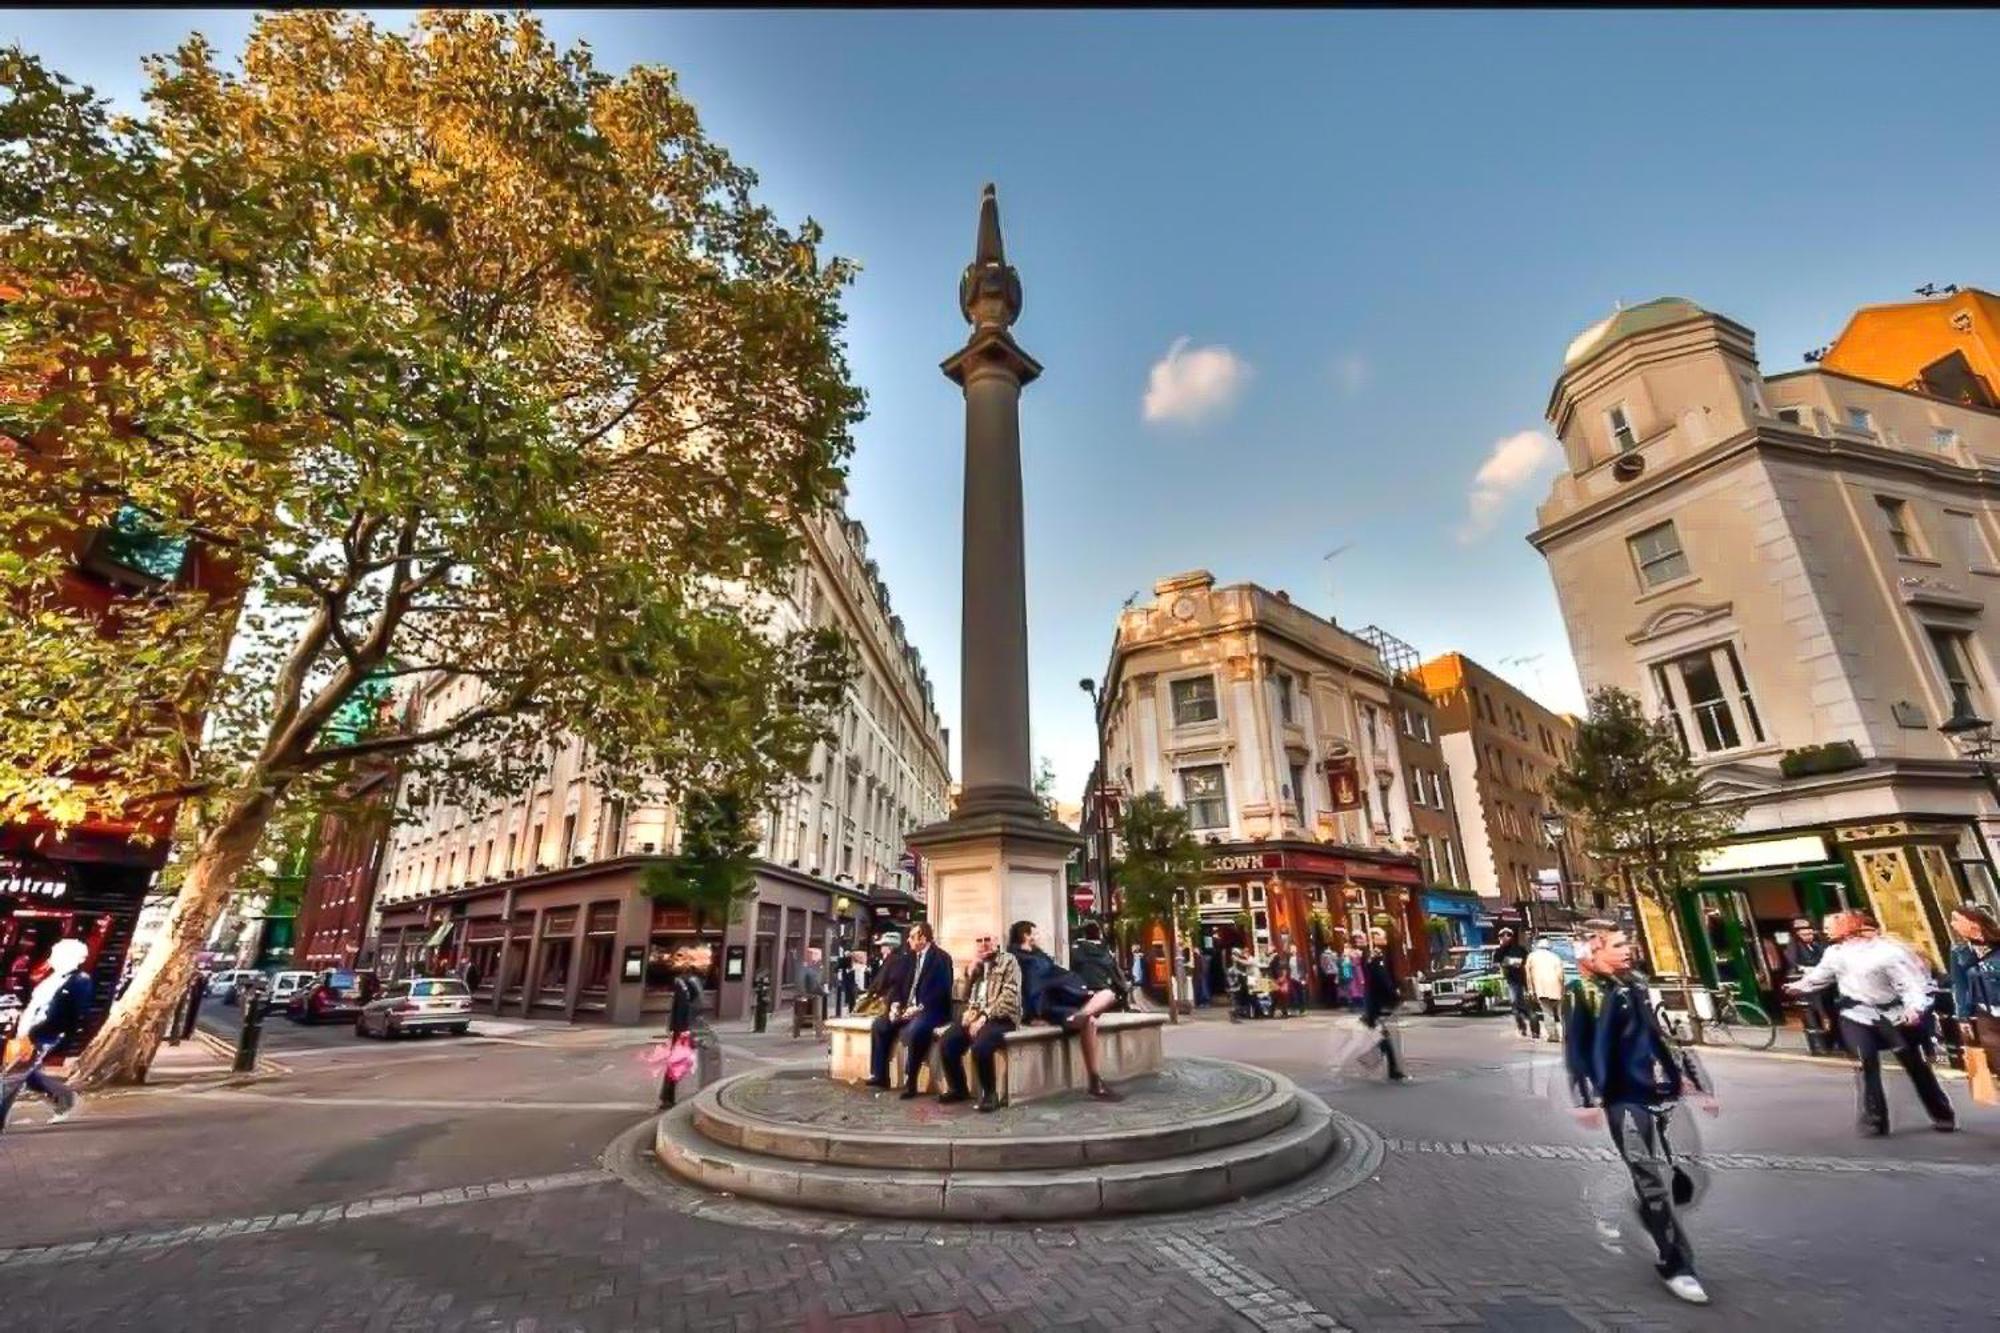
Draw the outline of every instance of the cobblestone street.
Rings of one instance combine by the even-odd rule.
[[[1958,1243],[2000,1219],[1989,1185],[2000,1115],[1962,1104],[1966,1133],[1934,1136],[1904,1100],[1893,1138],[1852,1138],[1849,1077],[1837,1066],[1717,1053],[1725,1114],[1697,1130],[1710,1183],[1689,1220],[1716,1307],[1690,1311],[1659,1289],[1609,1147],[1572,1126],[1554,1090],[1553,1054],[1492,1021],[1437,1019],[1409,1028],[1414,1086],[1388,1087],[1329,1067],[1345,1039],[1335,1019],[1314,1017],[1235,1027],[1209,1018],[1170,1035],[1170,1050],[1247,1059],[1295,1077],[1352,1120],[1350,1143],[1336,1166],[1275,1194],[1198,1215],[1041,1228],[897,1225],[791,1215],[692,1195],[660,1174],[642,1152],[647,1091],[634,1033],[540,1027],[473,1043],[358,1048],[306,1037],[274,1043],[290,1074],[244,1087],[98,1097],[76,1123],[46,1129],[34,1105],[1,1143],[8,1197],[0,1262],[14,1307],[47,1328],[511,1329],[1580,1329],[1605,1328],[1961,1326],[1978,1316]],[[810,1055],[810,1041],[724,1031],[730,1070]],[[1879,1247],[1899,1276],[1887,1286],[1874,1266],[1829,1259]]]

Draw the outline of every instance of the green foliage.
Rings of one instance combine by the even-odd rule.
[[[1046,818],[1055,819],[1056,803],[1054,792],[1055,774],[1052,763],[1046,756],[1041,756],[1033,782],[1033,792],[1040,802]]]
[[[698,927],[710,920],[735,921],[746,901],[755,894],[754,863],[757,841],[752,804],[736,792],[724,790],[689,793],[680,806],[680,842],[676,854],[647,865],[640,874],[640,888],[656,901],[690,907]]]
[[[1179,891],[1197,886],[1204,877],[1205,861],[1201,846],[1190,831],[1185,809],[1169,803],[1158,789],[1136,795],[1128,805],[1119,831],[1124,847],[1124,858],[1114,866],[1114,877],[1120,888],[1123,912],[1140,920],[1171,917]]]
[[[1779,770],[1787,778],[1833,773],[1861,767],[1865,761],[1857,745],[1851,741],[1835,741],[1827,744],[1803,747],[1785,751],[1780,757]]]
[[[1639,701],[1628,692],[1606,687],[1590,694],[1588,715],[1578,729],[1569,762],[1553,774],[1547,787],[1550,798],[1581,822],[1587,849],[1632,887],[1651,896],[1672,920],[1678,919],[1671,899],[1677,887],[1695,875],[1701,850],[1729,836],[1740,819],[1737,810],[1703,800],[1698,775],[1668,718],[1646,718]]]
[[[395,759],[408,776],[405,804],[479,807],[491,793],[519,791],[555,745],[578,745],[613,796],[673,799],[689,789],[761,794],[804,765],[851,673],[850,650],[835,630],[784,630],[775,607],[802,555],[803,526],[836,498],[860,405],[840,342],[849,263],[820,256],[816,224],[785,228],[751,196],[756,177],[710,140],[669,69],[597,70],[587,49],[557,50],[532,16],[432,10],[397,32],[344,12],[295,10],[259,15],[238,69],[197,36],[149,65],[144,114],[123,118],[16,47],[0,51],[0,230],[0,434],[28,447],[0,450],[0,602],[22,611],[0,619],[0,823],[34,812],[67,824],[192,799],[200,834],[163,948],[138,973],[99,1043],[134,1051],[183,983],[187,955],[255,855],[264,825],[284,806],[341,789],[360,760]],[[123,597],[100,617],[63,600],[71,540],[138,511],[152,548],[193,543],[181,576]],[[367,714],[365,691],[385,683],[424,689],[425,712]],[[210,593],[231,572],[249,583],[243,599]]]
[[[1309,928],[1321,942],[1331,941],[1335,927],[1331,913],[1323,907],[1311,908],[1308,914]]]

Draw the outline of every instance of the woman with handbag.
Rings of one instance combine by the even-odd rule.
[[[677,1085],[693,1068],[695,1062],[694,1027],[701,1002],[701,986],[695,975],[695,959],[684,949],[676,952],[672,962],[671,1005],[659,1104],[663,1110],[675,1106]]]

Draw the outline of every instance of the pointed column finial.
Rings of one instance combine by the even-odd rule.
[[[982,195],[974,260],[966,269],[961,281],[960,304],[963,317],[978,329],[1006,330],[1018,318],[1022,305],[1022,291],[1018,273],[1006,262],[999,218],[996,187],[990,182],[985,185]]]

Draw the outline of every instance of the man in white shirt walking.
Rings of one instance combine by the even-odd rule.
[[[1829,919],[1827,934],[1833,942],[1819,961],[1786,988],[1801,993],[1837,986],[1843,1041],[1860,1061],[1860,1131],[1868,1137],[1888,1134],[1888,1114],[1881,1074],[1881,1054],[1886,1050],[1905,1069],[1935,1130],[1946,1133],[1956,1129],[1956,1116],[1951,1101],[1917,1048],[1917,1036],[1931,1002],[1928,978],[1909,948],[1880,934],[1873,919],[1866,912],[1850,911]]]

